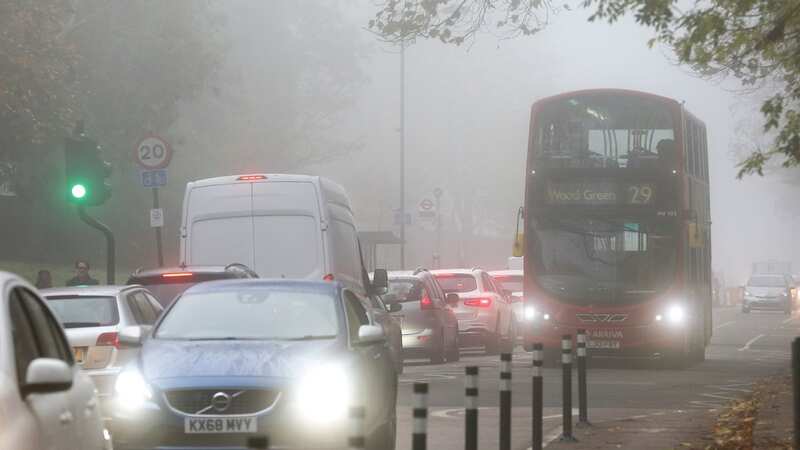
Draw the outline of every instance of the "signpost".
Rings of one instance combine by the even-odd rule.
[[[435,206],[436,232],[436,252],[433,258],[433,266],[437,269],[441,267],[442,241],[441,205],[441,198],[443,194],[443,190],[437,186],[433,192],[436,202]]]
[[[165,140],[157,136],[147,136],[138,143],[135,150],[135,157],[137,162],[142,169],[140,180],[143,187],[152,189],[153,199],[153,206],[150,212],[150,226],[155,228],[158,263],[159,267],[164,266],[162,235],[161,231],[164,225],[163,209],[159,207],[159,195],[158,188],[167,185],[167,168],[172,158],[172,149]]]

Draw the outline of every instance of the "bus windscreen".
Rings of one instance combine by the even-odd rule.
[[[526,258],[531,258],[537,283],[547,292],[565,301],[578,304],[598,304],[631,303],[649,297],[666,289],[674,279],[676,261],[675,222],[637,219],[632,218],[621,220],[587,217],[556,218],[548,217],[531,220],[530,236],[535,242]]]
[[[581,95],[547,102],[537,111],[534,147],[536,151],[536,165],[540,167],[574,167],[655,168],[674,167],[676,154],[674,125],[669,106],[660,101],[645,97],[621,96],[605,93]]]

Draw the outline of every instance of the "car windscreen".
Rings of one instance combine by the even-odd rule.
[[[64,328],[100,327],[115,325],[119,323],[119,316],[116,299],[114,297],[102,296],[50,296],[46,298],[49,305]]]
[[[218,272],[216,273],[188,273],[188,275],[178,274],[182,276],[169,276],[174,274],[160,274],[141,277],[133,276],[128,280],[128,284],[136,284],[144,286],[154,295],[163,306],[169,305],[177,296],[181,294],[189,288],[201,282],[236,278],[229,272]]]
[[[523,280],[522,276],[518,275],[495,275],[492,277],[502,285],[502,289],[513,292],[523,292]]]
[[[290,340],[333,338],[337,336],[339,329],[335,298],[331,294],[290,289],[248,288],[239,289],[223,289],[211,291],[188,293],[181,296],[165,315],[155,334],[156,338],[198,340],[235,340],[239,339]]]
[[[786,287],[786,282],[782,277],[774,276],[755,276],[750,278],[747,286],[760,287]]]
[[[474,276],[467,274],[437,274],[436,277],[442,289],[446,293],[463,293],[472,291],[477,289],[477,283]]]
[[[421,300],[422,282],[417,279],[390,279],[388,285],[388,291],[383,297],[384,303],[392,303],[396,302],[401,303],[419,301]]]

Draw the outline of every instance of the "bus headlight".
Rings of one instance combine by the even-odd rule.
[[[671,305],[667,311],[666,317],[670,323],[675,324],[683,324],[686,319],[685,309],[680,305]]]
[[[535,320],[538,314],[538,313],[535,307],[531,306],[526,306],[524,309],[524,319],[527,321],[531,321]]]

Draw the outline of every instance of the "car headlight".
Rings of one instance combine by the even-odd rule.
[[[152,399],[152,392],[148,385],[139,371],[135,369],[125,369],[117,377],[114,388],[117,402],[123,407],[131,409],[135,409],[140,407],[146,402]]]
[[[526,321],[530,321],[535,320],[538,315],[538,312],[535,307],[531,306],[525,306],[524,311],[524,318]]]
[[[667,311],[666,317],[670,323],[675,324],[682,324],[686,319],[686,315],[685,310],[682,306],[678,305],[671,305]]]
[[[346,419],[348,409],[352,404],[352,381],[343,367],[331,364],[315,367],[302,377],[297,388],[296,406],[301,417],[315,423],[322,424]]]

